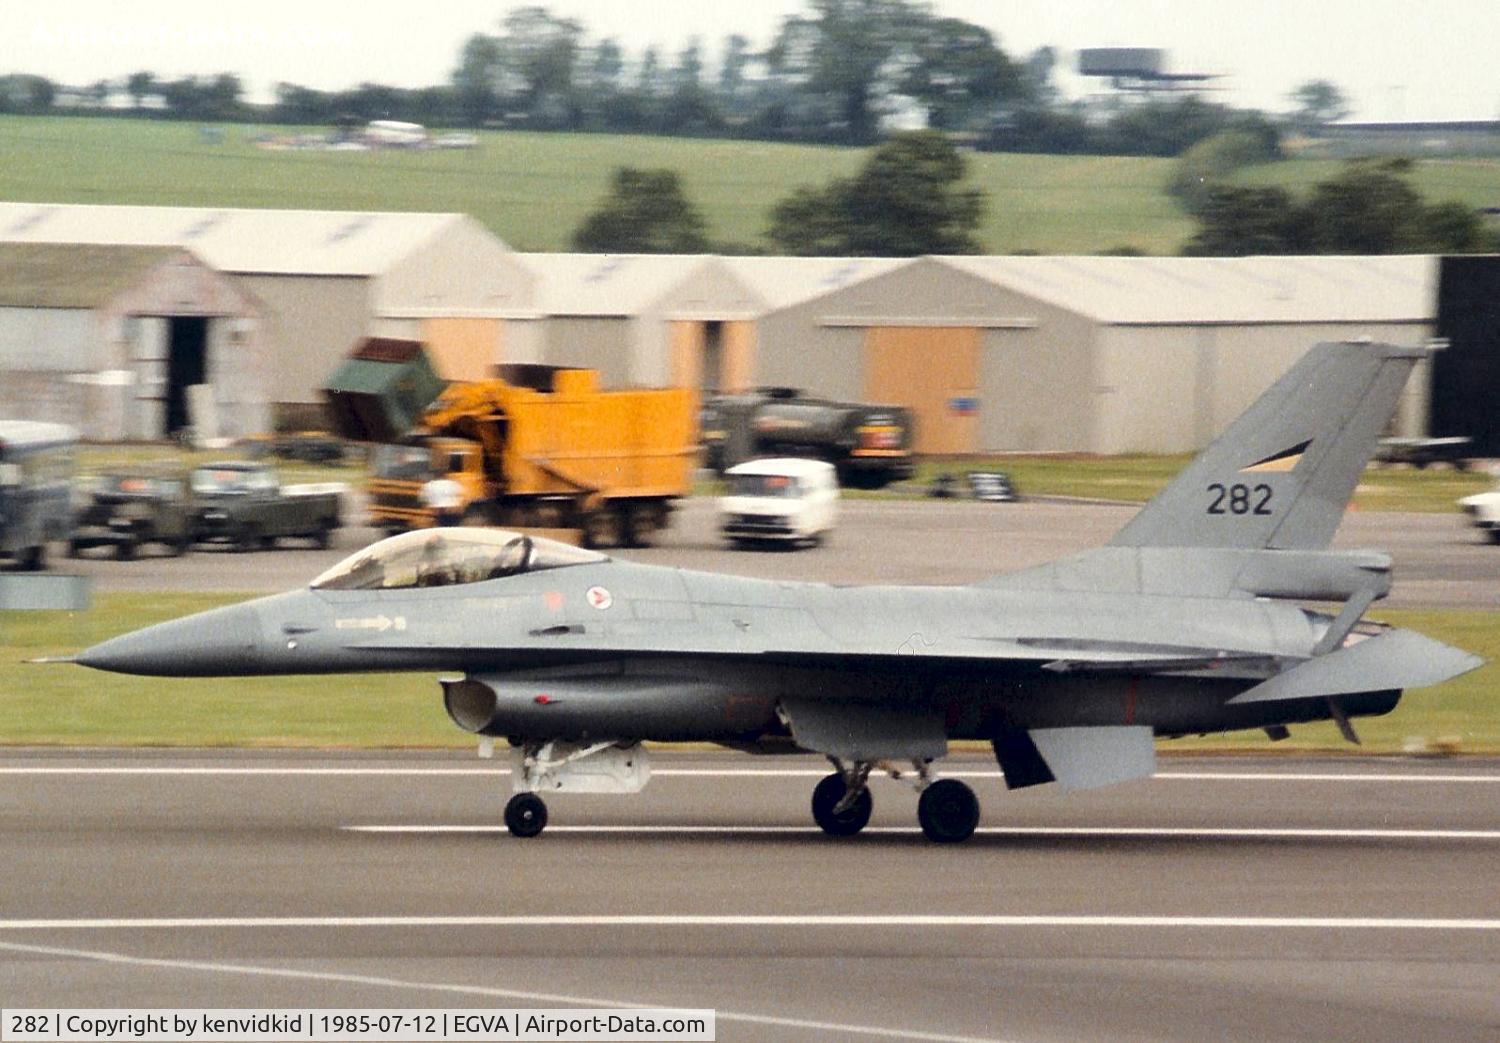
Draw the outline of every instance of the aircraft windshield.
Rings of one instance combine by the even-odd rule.
[[[313,580],[312,589],[341,590],[400,589],[474,583],[541,570],[607,560],[604,555],[553,541],[502,530],[481,528],[444,528],[413,531],[385,539],[347,558]]]

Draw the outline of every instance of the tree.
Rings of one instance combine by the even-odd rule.
[[[1291,99],[1297,106],[1291,117],[1293,124],[1306,133],[1316,133],[1328,125],[1349,116],[1351,110],[1346,98],[1340,89],[1329,80],[1318,79],[1304,82],[1291,94]]]
[[[1304,216],[1291,194],[1281,187],[1247,187],[1216,184],[1210,186],[1197,213],[1200,223],[1199,230],[1184,248],[1183,253],[1193,256],[1242,256],[1304,252],[1301,229]]]
[[[935,131],[920,131],[895,136],[872,153],[855,177],[835,180],[823,188],[800,187],[775,207],[768,237],[785,252],[795,254],[906,256],[978,252],[979,245],[973,235],[985,204],[980,190],[962,187],[966,162],[944,135]]]
[[[481,34],[472,34],[461,48],[459,63],[451,77],[459,111],[464,122],[472,126],[481,126],[500,114],[496,84],[500,63],[500,49],[498,41],[494,37]]]
[[[1486,249],[1483,221],[1474,209],[1452,201],[1429,206],[1406,178],[1412,168],[1409,159],[1352,160],[1337,174],[1315,185],[1309,197],[1300,204],[1283,188],[1214,187],[1200,215],[1200,229],[1184,250],[1197,255],[1240,255],[1262,253],[1369,254],[1467,252]]]
[[[931,127],[957,131],[984,124],[1002,99],[1022,97],[1026,88],[1022,73],[999,48],[989,30],[956,18],[925,18],[916,21],[911,29],[911,52],[907,70],[899,81],[899,91],[918,100],[927,107]]]
[[[148,71],[139,71],[129,75],[125,82],[126,91],[131,96],[133,108],[138,110],[143,107],[144,99],[154,93],[156,89],[156,76]]]
[[[1189,214],[1198,214],[1208,202],[1212,189],[1222,184],[1229,175],[1244,167],[1280,158],[1279,142],[1267,140],[1247,130],[1230,130],[1196,143],[1176,160],[1165,189]]]
[[[750,61],[749,40],[743,35],[736,33],[725,38],[718,77],[718,90],[721,104],[731,112],[737,111],[746,85],[746,69]]]
[[[575,249],[590,252],[699,253],[708,250],[705,220],[686,196],[677,173],[669,169],[643,169],[620,167],[613,172],[610,191],[598,209],[589,215],[572,237]]]
[[[508,100],[541,126],[569,126],[573,124],[576,101],[574,78],[580,57],[583,26],[575,20],[556,17],[542,7],[523,7],[512,11],[503,21],[504,34],[497,40],[502,83]]]
[[[812,0],[811,16],[795,15],[785,19],[768,55],[768,62],[781,74],[794,78],[807,93],[828,97],[844,138],[858,143],[873,140],[877,126],[875,104],[881,79],[890,77],[892,60],[925,10],[903,0]]]

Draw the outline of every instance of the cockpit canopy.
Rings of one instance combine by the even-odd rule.
[[[605,555],[553,541],[499,529],[463,527],[418,530],[387,538],[345,559],[313,580],[310,587],[323,590],[387,590],[475,583],[536,571],[607,560]]]

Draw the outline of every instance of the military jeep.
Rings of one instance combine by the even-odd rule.
[[[182,555],[190,547],[192,515],[185,475],[175,471],[137,468],[114,471],[100,476],[92,487],[87,505],[78,514],[68,548],[70,556],[77,557],[85,551],[102,547],[111,549],[120,560],[134,559],[140,549],[151,544],[159,545],[171,556]]]

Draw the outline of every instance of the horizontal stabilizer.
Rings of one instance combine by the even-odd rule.
[[[1009,788],[1015,789],[1055,780],[1064,791],[1096,787],[1151,776],[1155,769],[1152,729],[1146,726],[1037,728],[1004,736],[995,741],[995,751]]]
[[[1423,687],[1436,684],[1480,667],[1484,660],[1458,649],[1441,643],[1409,630],[1394,629],[1304,662],[1273,677],[1228,701],[1233,704],[1304,699],[1355,693]]]
[[[943,712],[841,703],[836,704],[810,700],[783,700],[782,707],[796,743],[805,749],[846,760],[894,760],[937,759],[947,753],[947,737]]]

